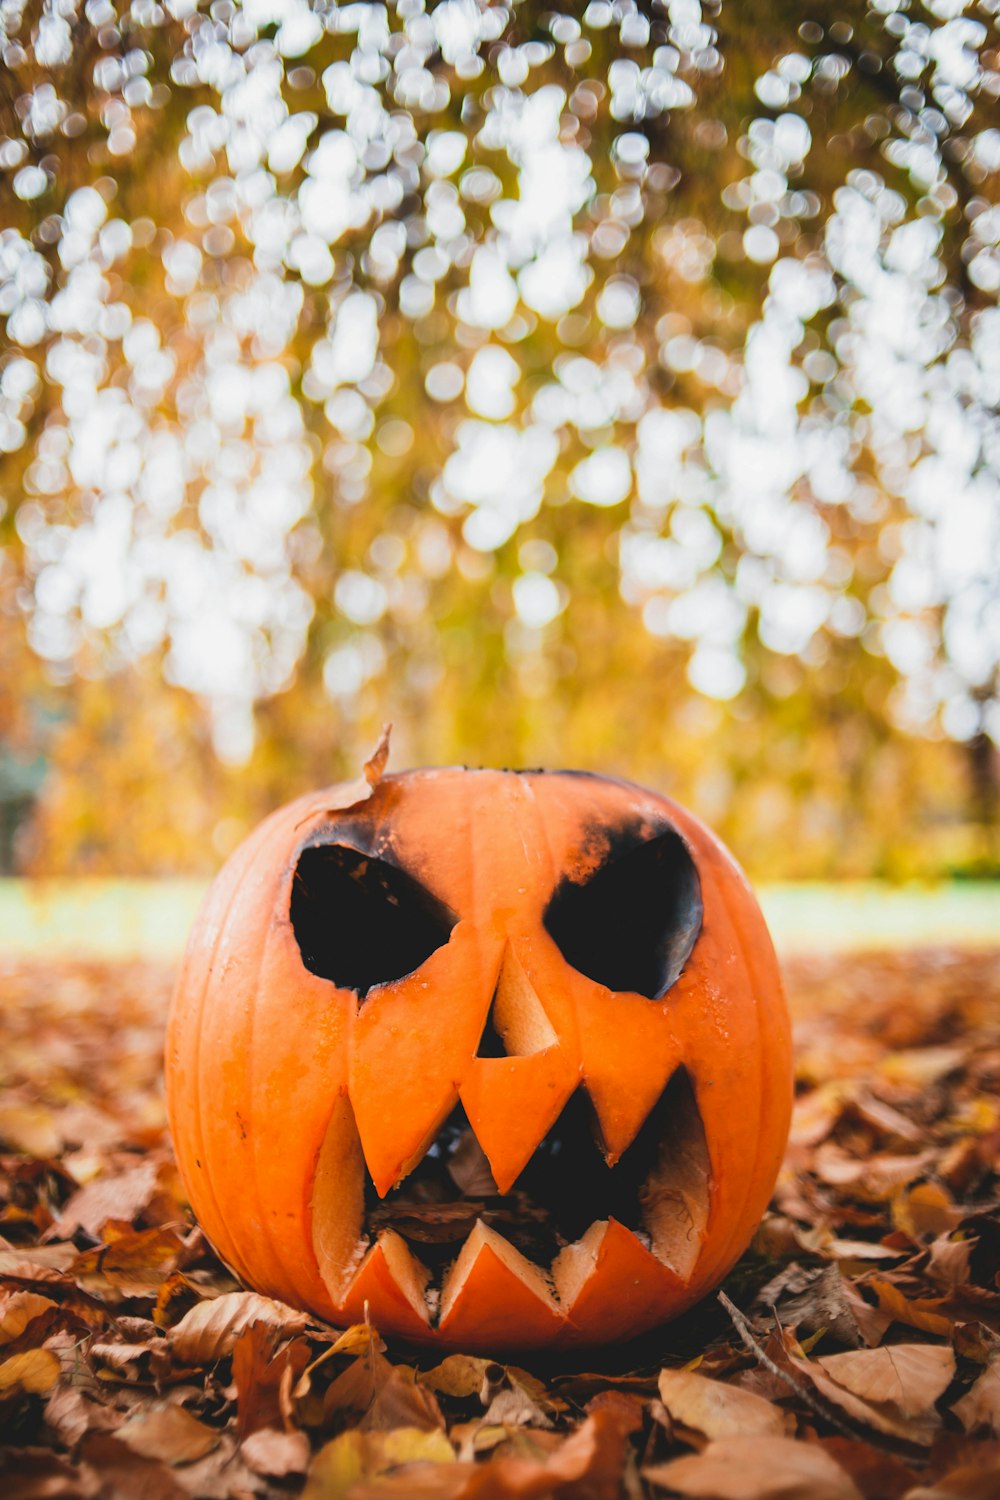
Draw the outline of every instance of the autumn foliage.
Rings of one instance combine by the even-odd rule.
[[[663,1330],[588,1360],[566,1355],[505,1365],[459,1353],[419,1356],[362,1321],[344,1333],[237,1285],[191,1222],[166,1142],[158,1069],[170,972],[157,966],[27,963],[3,968],[0,1244],[0,1489],[11,1500],[287,1496],[332,1500],[398,1495],[471,1500],[498,1497],[714,1496],[719,1500],[983,1500],[1000,1490],[1000,1209],[997,1192],[1000,964],[996,956],[932,952],[906,956],[796,960],[785,967],[797,1030],[798,1097],[786,1167],[756,1241],[715,1297]]]

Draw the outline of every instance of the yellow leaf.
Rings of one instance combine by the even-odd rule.
[[[0,1344],[8,1343],[19,1337],[30,1322],[48,1308],[56,1306],[55,1302],[51,1299],[30,1291],[16,1291],[9,1296],[0,1310]]]
[[[19,1386],[28,1393],[43,1394],[49,1391],[57,1381],[60,1371],[59,1361],[52,1351],[44,1349],[34,1349],[13,1356],[0,1364],[0,1392]]]

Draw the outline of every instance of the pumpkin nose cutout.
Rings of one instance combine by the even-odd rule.
[[[481,1059],[490,1058],[529,1056],[543,1051],[557,1042],[558,1038],[535,990],[509,944],[505,947],[494,994],[475,1056]]]

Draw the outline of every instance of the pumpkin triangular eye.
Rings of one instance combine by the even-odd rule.
[[[659,1000],[681,974],[702,928],[703,908],[698,873],[685,841],[670,827],[648,839],[636,839],[621,830],[605,830],[610,854],[583,883],[566,877],[551,898],[544,915],[544,925],[569,964],[589,978],[616,992],[632,992]]]
[[[433,952],[446,943],[457,920],[455,913],[405,871],[387,861],[332,842],[308,847],[300,853],[292,882],[290,921],[306,969],[364,997],[373,987],[397,980],[419,968]]]

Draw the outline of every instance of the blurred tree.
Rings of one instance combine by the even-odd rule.
[[[4,11],[7,109],[0,300],[10,346],[0,369],[5,614],[46,666],[22,701],[59,703],[51,779],[28,844],[38,868],[202,868],[269,804],[353,766],[384,716],[397,721],[395,759],[599,765],[663,785],[707,814],[755,871],[789,876],[929,872],[995,864],[1000,609],[1000,445],[998,423],[1000,76],[993,0],[844,0],[839,5],[602,1],[586,5],[266,3],[50,0]],[[125,828],[123,801],[143,807]]]

